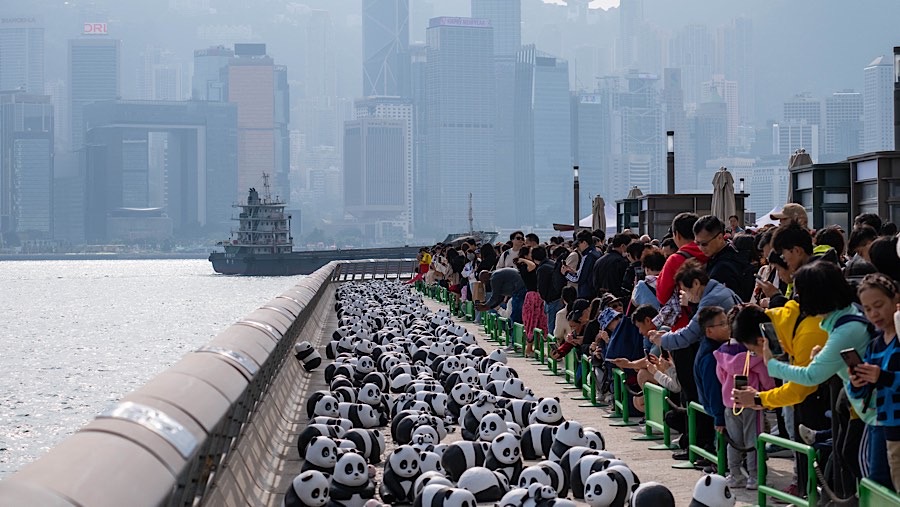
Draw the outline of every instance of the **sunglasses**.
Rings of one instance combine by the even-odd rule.
[[[513,239],[516,240],[523,241],[524,239],[524,237],[518,236]]]
[[[723,233],[719,233],[714,236],[710,240],[702,242],[700,241],[696,241],[697,245],[702,248],[704,248],[710,245],[718,236],[722,234]]]

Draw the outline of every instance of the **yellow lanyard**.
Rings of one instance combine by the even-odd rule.
[[[743,371],[743,376],[747,377],[748,381],[748,387],[749,385],[749,375],[750,359],[750,355],[749,351],[745,353],[745,363]],[[732,408],[733,415],[738,416],[744,411],[744,406],[737,410],[736,411],[734,405]]]

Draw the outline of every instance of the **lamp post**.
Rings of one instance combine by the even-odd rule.
[[[579,207],[580,201],[579,194],[580,190],[579,175],[579,166],[575,165],[573,169],[573,237],[577,236],[580,219],[579,218]]]
[[[667,193],[671,195],[675,193],[675,176],[674,153],[675,149],[674,140],[674,131],[667,131],[666,135],[667,141]]]
[[[900,46],[896,46],[893,48],[894,60],[894,71],[895,75],[894,92],[894,128],[895,150],[900,150]]]

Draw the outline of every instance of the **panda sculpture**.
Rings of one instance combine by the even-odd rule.
[[[416,480],[414,484],[414,494],[417,498],[421,493],[425,486],[432,485],[442,485],[452,487],[455,485],[441,472],[429,471],[427,472],[423,472]]]
[[[605,449],[605,440],[604,438],[598,429],[590,427],[585,427],[584,430],[585,437],[587,440],[587,446],[592,449],[600,451]]]
[[[420,495],[416,497],[413,507],[477,507],[477,502],[473,494],[465,489],[449,487],[438,484],[433,484],[424,487]]]
[[[474,467],[465,471],[460,477],[457,482],[457,486],[473,493],[478,503],[495,502],[499,501],[509,490],[509,484],[504,475],[490,470],[484,467]]]
[[[589,476],[585,484],[583,494],[584,500],[591,507],[625,507],[630,492],[627,488],[627,484],[625,479],[618,471],[613,470],[599,471]]]
[[[522,380],[518,378],[510,378],[505,381],[503,385],[500,393],[502,396],[507,398],[524,399],[527,394],[527,389]]]
[[[376,465],[381,463],[381,457],[385,450],[385,442],[384,435],[378,430],[369,430],[357,428],[353,428],[345,433],[343,438],[354,443],[356,449],[367,461],[370,464]]]
[[[441,454],[431,451],[420,452],[420,468],[423,473],[431,471],[443,474],[445,472],[441,462]]]
[[[338,405],[338,401],[332,396],[330,391],[316,391],[307,399],[307,414],[309,418],[320,416],[335,418],[339,417]]]
[[[556,491],[558,497],[566,497],[569,487],[562,469],[556,462],[545,460],[523,469],[519,477],[519,487],[529,487],[531,484],[538,483],[550,486]]]
[[[640,485],[632,492],[630,507],[676,507],[675,499],[671,491],[663,485],[657,482],[648,482]]]
[[[453,480],[457,480],[466,469],[478,466],[484,466],[489,449],[491,444],[486,442],[458,441],[449,445],[441,458],[441,463],[448,476]]]
[[[628,466],[621,464],[611,465],[615,460],[606,460],[605,466],[605,470],[610,471],[618,471],[625,480],[629,498],[636,487],[640,485],[640,481],[636,474]]]
[[[688,507],[732,507],[736,504],[736,499],[727,485],[724,477],[714,474],[709,474],[700,478],[695,485],[693,492],[692,500]]]
[[[331,500],[329,506],[334,507],[363,507],[367,500],[374,498],[375,494],[375,485],[369,475],[368,467],[364,459],[360,454],[353,452],[347,452],[338,459],[332,477],[330,492]]]
[[[415,481],[421,472],[419,453],[409,445],[403,445],[394,449],[387,458],[384,468],[384,473],[380,490],[380,495],[382,500],[391,504],[398,503],[410,503],[413,499]]]
[[[317,424],[321,424],[341,427],[345,432],[353,428],[353,423],[348,419],[319,416],[317,417],[313,417],[309,422],[310,425]]]
[[[529,425],[529,418],[536,405],[533,401],[513,399],[515,400],[507,400],[507,403],[503,406],[512,416],[513,421],[522,427],[525,427]]]
[[[334,468],[338,457],[338,448],[334,441],[327,437],[317,436],[312,438],[306,448],[305,460],[301,470],[303,472],[313,470],[333,475]]]
[[[564,420],[559,400],[558,398],[542,398],[533,409],[529,417],[528,424],[539,423],[553,425],[560,425]]]
[[[587,446],[588,442],[585,436],[582,425],[576,421],[565,421],[559,426],[557,431],[554,436],[554,441],[552,445],[548,459],[556,461],[560,460],[567,450],[573,447],[580,446]]]
[[[587,479],[593,474],[604,470],[603,466],[605,459],[597,455],[585,455],[580,458],[575,465],[570,474],[570,484],[574,498],[579,499],[584,499],[585,486]]]
[[[490,442],[500,434],[508,432],[508,425],[500,413],[490,413],[483,417],[479,425],[478,440]]]
[[[584,446],[577,446],[569,449],[558,462],[566,478],[567,482],[571,480],[572,473],[578,462],[583,456],[590,455],[599,455],[600,451],[596,451]]]
[[[484,466],[489,469],[503,473],[511,484],[517,484],[523,467],[520,444],[520,438],[509,433],[503,433],[494,438],[490,445],[489,451],[486,457]]]
[[[339,412],[341,417],[351,420],[355,427],[359,427],[368,429],[378,427],[380,420],[373,407],[369,405],[357,403],[342,403],[339,403]]]
[[[322,362],[322,356],[313,346],[310,342],[306,341],[296,343],[294,347],[295,351],[295,358],[300,361],[305,371],[310,372],[314,370],[320,366]]]
[[[329,501],[329,497],[330,481],[329,476],[319,471],[312,470],[303,472],[294,478],[286,493],[282,503],[282,507],[324,507]]]
[[[536,423],[527,426],[523,429],[521,439],[522,455],[525,460],[533,460],[548,457],[550,453],[558,426],[554,426],[545,424]]]

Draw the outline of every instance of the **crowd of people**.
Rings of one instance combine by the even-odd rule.
[[[664,238],[641,237],[627,229],[607,239],[603,231],[580,230],[571,241],[556,236],[543,243],[537,235],[515,231],[505,243],[479,245],[473,238],[456,245],[439,245],[419,251],[420,279],[442,285],[475,305],[477,322],[489,310],[525,326],[526,356],[533,355],[533,329],[556,338],[549,355],[559,360],[573,349],[591,358],[592,371],[576,370],[576,387],[591,374],[601,398],[609,401],[613,368],[625,371],[630,408],[643,413],[642,385],[648,381],[667,388],[672,409],[666,414],[667,425],[682,433],[674,459],[687,460],[687,405],[698,401],[709,416],[699,415],[695,443],[713,451],[718,431],[728,444],[729,487],[756,489],[756,436],[764,431],[821,449],[826,486],[835,497],[851,497],[859,480],[865,476],[893,490],[900,490],[900,349],[894,315],[900,316],[900,259],[897,252],[897,227],[874,214],[858,215],[849,234],[838,225],[810,231],[806,210],[798,204],[789,204],[771,217],[781,225],[744,229],[736,215],[725,222],[713,215],[678,214]],[[767,454],[795,458],[794,480],[787,492],[803,497],[807,476],[805,455],[769,446]],[[701,459],[696,466],[713,466]]]

